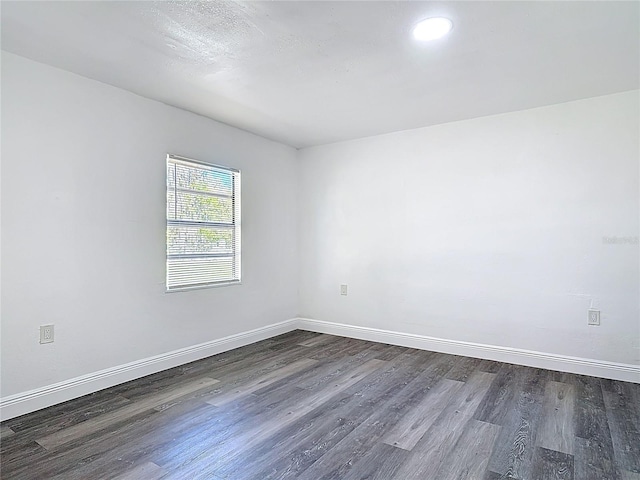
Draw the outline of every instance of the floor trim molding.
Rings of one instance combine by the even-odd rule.
[[[6,420],[151,374],[263,340],[298,329],[451,354],[459,355],[605,378],[640,383],[640,366],[505,347],[453,340],[318,320],[307,318],[295,318],[247,331],[110,368],[35,389],[5,397],[0,399],[0,420]]]
[[[113,386],[151,374],[253,343],[273,337],[296,329],[298,320],[294,318],[252,330],[191,346],[84,375],[39,388],[5,397],[0,399],[0,420],[6,420],[60,403]]]
[[[640,365],[627,364],[547,353],[507,347],[444,339],[434,337],[324,321],[306,318],[299,318],[297,324],[298,329],[384,343],[439,352],[466,356],[572,373],[632,382],[640,384]]]

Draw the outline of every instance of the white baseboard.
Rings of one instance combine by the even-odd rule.
[[[9,396],[0,399],[0,420],[6,420],[110,387],[151,374],[253,343],[297,329],[297,318],[285,321],[211,341],[176,350],[74,378],[43,387]]]
[[[74,378],[43,387],[9,396],[0,399],[0,420],[6,420],[151,374],[263,340],[298,329],[451,354],[480,358],[566,372],[640,383],[640,366],[553,354],[506,347],[451,340],[366,327],[349,325],[304,318],[296,318],[256,329],[132,362]]]
[[[433,337],[323,321],[305,318],[299,318],[297,324],[299,329],[389,344],[445,353],[492,360],[527,366],[631,382],[640,383],[640,365],[626,364],[526,350],[514,348],[443,339]]]

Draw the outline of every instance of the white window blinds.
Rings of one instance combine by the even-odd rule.
[[[234,169],[212,165],[168,154],[167,159],[167,244],[166,267],[166,288],[170,290],[238,283],[240,278],[240,172]]]

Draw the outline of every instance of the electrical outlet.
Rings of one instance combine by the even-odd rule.
[[[347,286],[346,284],[342,284],[341,286],[340,284],[340,294],[344,296],[346,296],[348,293]]]
[[[598,310],[589,309],[588,312],[588,325],[593,326],[599,326],[600,324],[600,311]]]
[[[51,343],[54,341],[54,325],[42,325],[44,326],[40,326],[40,344]]]

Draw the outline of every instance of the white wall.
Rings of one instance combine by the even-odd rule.
[[[445,338],[626,363],[640,363],[639,256],[638,244],[605,244],[602,238],[639,236],[639,146],[638,91],[302,150],[293,149],[136,95],[3,52],[2,59],[2,236],[2,316],[1,327],[2,397],[285,320],[297,316]],[[243,173],[243,285],[165,294],[165,154],[169,152],[240,168]],[[38,344],[38,326],[54,322],[57,341],[47,345]],[[602,327],[586,327],[587,308],[591,305],[602,310]],[[349,296],[339,296],[340,283],[349,284]]]
[[[3,52],[2,57],[2,397],[114,366],[286,320],[297,315],[296,161],[294,149],[136,95]],[[243,285],[165,294],[165,155],[169,152],[242,169],[243,243]],[[55,323],[55,343],[39,345],[39,324]]]
[[[640,363],[639,248],[637,244],[604,244],[603,237],[638,237],[639,231],[639,94],[635,91],[524,111],[459,122],[301,150],[299,191],[300,311],[302,317],[429,336],[624,363]],[[602,311],[602,326],[587,327],[587,309],[591,306]],[[339,284],[348,283],[348,297],[340,296]]]

